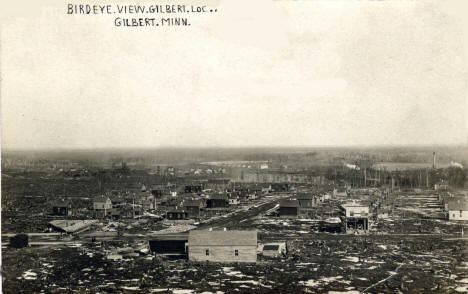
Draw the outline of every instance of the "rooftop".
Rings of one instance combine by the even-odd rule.
[[[202,201],[200,200],[186,200],[183,202],[183,206],[200,206],[202,205]]]
[[[72,203],[68,200],[56,200],[52,202],[52,207],[67,207]]]
[[[302,199],[300,200],[307,199],[312,199],[316,198],[316,195],[315,195],[311,193],[299,193],[296,195],[296,199]]]
[[[208,198],[211,199],[224,200],[228,200],[228,196],[224,194],[215,194],[217,195],[212,195]]]
[[[448,209],[451,210],[459,210],[468,211],[468,198],[455,198],[457,199],[449,200],[448,203]]]
[[[73,233],[80,230],[85,228],[93,224],[99,222],[96,220],[54,220],[50,222],[51,225],[64,231],[69,233]]]
[[[95,197],[94,196],[93,202],[105,202],[109,199],[110,201],[110,198],[106,196],[100,195]]]
[[[299,207],[299,203],[298,200],[281,200],[280,203],[280,207]]]
[[[257,246],[257,230],[247,231],[234,230],[230,231],[220,231],[198,230],[193,230],[189,232],[189,246]]]

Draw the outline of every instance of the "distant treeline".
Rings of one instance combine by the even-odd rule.
[[[435,184],[446,184],[451,187],[456,188],[460,188],[464,187],[467,179],[467,169],[458,167],[450,167],[435,169],[430,168],[420,169],[414,169],[394,171],[384,171],[370,168],[357,170],[351,169],[337,169],[329,168],[326,172],[326,178],[337,183],[346,183],[354,187],[369,187],[390,186],[410,188],[421,187],[434,187]]]

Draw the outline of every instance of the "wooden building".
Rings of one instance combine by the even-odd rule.
[[[52,213],[53,215],[64,216],[70,215],[72,214],[71,207],[71,202],[67,200],[68,201],[54,201],[52,204]]]
[[[184,192],[187,193],[201,193],[203,190],[203,186],[201,185],[186,185],[184,188]]]
[[[314,195],[311,193],[299,193],[295,196],[298,201],[301,208],[312,208],[316,206],[318,196]]]
[[[277,242],[275,243],[267,243],[263,245],[262,251],[262,255],[265,256],[273,257],[286,256],[287,252],[287,247],[286,242]]]
[[[192,200],[188,199],[190,200],[184,200],[183,204],[184,210],[188,213],[188,217],[191,218],[199,218],[200,216],[201,209],[204,207],[204,202],[201,200]]]
[[[207,208],[225,208],[229,207],[229,200],[228,196],[223,194],[224,195],[213,195],[208,199],[207,200]]]
[[[451,220],[464,220],[464,221],[468,220],[468,198],[464,197],[465,198],[458,197],[458,198],[448,201],[448,219]]]
[[[173,209],[175,210],[171,210],[166,213],[166,216],[168,220],[184,220],[188,219],[188,215],[189,215],[187,211],[180,209]]]
[[[110,215],[112,207],[112,202],[110,198],[106,196],[98,196],[93,199],[93,208],[97,217]]]
[[[370,218],[369,210],[369,206],[360,203],[352,202],[350,203],[346,203],[341,206],[341,209],[344,217],[345,223],[345,227],[346,233],[366,233],[369,229],[369,216]]]
[[[164,191],[162,187],[154,187],[151,189],[151,193],[154,197],[159,198],[163,197]]]
[[[283,218],[293,218],[298,216],[299,214],[299,210],[300,206],[298,200],[281,200],[280,203],[279,212],[279,216]]]
[[[220,178],[209,178],[205,186],[206,189],[211,189],[217,191],[222,191],[224,192],[228,187],[230,183],[230,179]]]
[[[249,231],[225,231],[193,230],[189,232],[188,244],[189,252],[189,260],[194,261],[228,262],[257,262],[257,230]]]
[[[152,236],[149,242],[149,246],[150,252],[154,254],[171,255],[175,255],[186,256],[187,252],[188,233],[180,233],[178,234],[169,234]]]
[[[272,186],[271,187],[272,191],[277,192],[286,192],[290,191],[291,187],[292,186],[288,183],[274,183],[270,185]]]

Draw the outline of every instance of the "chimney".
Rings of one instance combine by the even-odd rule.
[[[435,169],[436,161],[436,154],[437,153],[433,152],[433,164],[432,168]]]

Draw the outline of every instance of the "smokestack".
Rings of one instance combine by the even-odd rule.
[[[432,165],[433,169],[435,169],[436,161],[436,154],[437,153],[433,152],[433,167]]]

